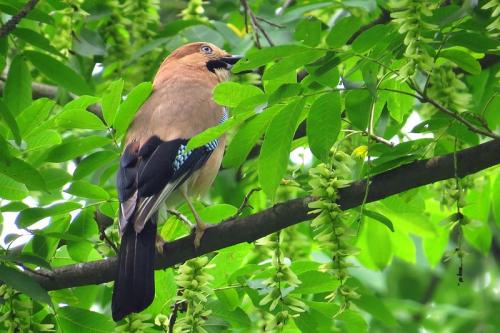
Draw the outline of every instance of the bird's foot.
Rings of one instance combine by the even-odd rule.
[[[206,230],[212,226],[211,224],[207,224],[200,221],[197,221],[196,225],[194,229],[195,236],[194,243],[195,250],[196,250],[200,247],[200,243],[203,236]]]
[[[155,243],[156,251],[158,254],[163,255],[164,253],[164,246],[166,243],[161,236],[157,234],[156,237]]]

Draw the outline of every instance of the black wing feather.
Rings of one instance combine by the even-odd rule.
[[[113,319],[116,321],[133,312],[140,312],[150,305],[154,297],[154,268],[156,221],[156,211],[148,221],[134,221],[142,215],[137,213],[139,208],[150,210],[156,206],[156,201],[162,199],[161,194],[164,188],[170,183],[180,185],[195,171],[202,167],[210,156],[215,146],[208,145],[196,149],[179,157],[179,152],[185,151],[186,139],[163,141],[154,135],[139,149],[138,143],[133,142],[126,147],[120,162],[120,167],[117,177],[117,187],[120,201],[122,205],[121,210],[128,210],[128,214],[120,214],[120,227],[123,232],[118,261],[118,270],[113,291],[112,306]],[[135,229],[136,222],[144,226],[140,231]]]

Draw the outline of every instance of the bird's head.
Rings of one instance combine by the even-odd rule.
[[[211,72],[216,75],[219,81],[226,81],[229,77],[231,67],[242,57],[229,54],[229,53],[208,42],[196,42],[194,43],[187,44],[178,48],[170,54],[162,65],[162,67],[179,66],[186,66],[193,69]]]

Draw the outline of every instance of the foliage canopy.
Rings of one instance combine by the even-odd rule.
[[[118,331],[243,332],[272,331],[296,332],[365,331],[493,332],[500,327],[500,269],[500,177],[498,166],[459,179],[457,161],[448,180],[414,189],[343,212],[337,204],[339,187],[418,160],[455,153],[489,140],[500,140],[500,114],[498,49],[500,1],[372,0],[306,1],[148,0],[0,0],[0,89],[0,222],[3,228],[0,270],[0,326],[10,332],[105,332]],[[226,132],[229,138],[222,169],[210,193],[197,204],[203,220],[216,223],[238,215],[241,219],[288,200],[313,194],[309,209],[316,214],[314,220],[292,226],[254,242],[234,245],[156,273],[156,299],[149,308],[114,325],[110,318],[111,283],[46,291],[37,278],[52,269],[99,260],[114,256],[119,238],[115,221],[118,205],[114,183],[123,136],[134,115],[152,91],[151,79],[162,60],[175,48],[190,41],[208,41],[244,57],[233,69],[234,79],[216,86],[213,100],[231,109],[230,120],[191,139],[188,148],[198,147]],[[158,230],[167,241],[187,235],[190,230],[175,216],[170,214]],[[180,212],[190,217],[189,209],[181,205]],[[419,175],[408,175],[409,183]]]

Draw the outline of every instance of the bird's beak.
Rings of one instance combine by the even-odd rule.
[[[228,55],[230,56],[222,57],[219,60],[226,64],[226,68],[229,69],[231,69],[234,64],[239,61],[242,57],[243,56],[235,55]]]

